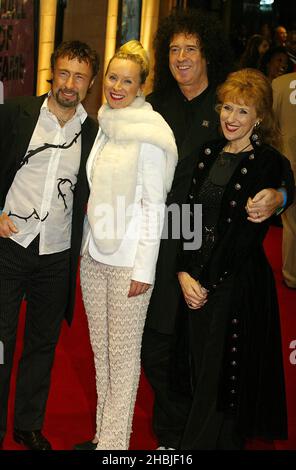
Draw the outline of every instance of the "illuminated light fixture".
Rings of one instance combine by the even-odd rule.
[[[260,0],[260,6],[267,5],[272,5],[274,2],[274,0]]]

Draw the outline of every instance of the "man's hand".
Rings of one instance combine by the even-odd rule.
[[[276,210],[283,205],[284,199],[282,192],[271,188],[267,188],[269,189],[264,189],[259,192],[253,198],[248,198],[246,209],[248,215],[247,219],[252,222],[259,223],[264,221],[273,215]]]
[[[15,233],[18,233],[18,230],[16,226],[4,211],[0,216],[0,237],[7,238],[8,238]]]
[[[198,281],[193,278],[186,272],[179,272],[178,277],[184,297],[187,304],[190,309],[198,309],[202,307],[207,301],[207,294],[208,294],[207,290],[203,287],[201,285]]]
[[[131,297],[139,295],[144,293],[150,288],[151,284],[149,284],[133,280],[131,280],[130,289],[128,295],[128,297]]]

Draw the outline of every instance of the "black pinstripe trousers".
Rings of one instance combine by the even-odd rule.
[[[27,303],[23,351],[18,367],[16,390],[14,421],[14,428],[28,431],[42,429],[50,383],[50,377],[55,351],[68,298],[69,272],[69,250],[49,255],[38,255],[39,236],[26,249],[9,239],[0,237],[0,339],[4,347],[4,363],[0,365],[0,440],[5,435],[7,422],[7,408],[9,393],[11,372],[15,347],[20,305],[25,294]]]

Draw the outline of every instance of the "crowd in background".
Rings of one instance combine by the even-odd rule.
[[[284,25],[278,25],[273,31],[269,23],[264,23],[259,31],[254,34],[248,34],[246,27],[243,24],[239,33],[236,37],[232,39],[232,44],[235,55],[237,68],[242,68],[249,67],[261,70],[271,81],[281,75],[296,71],[296,29],[295,24],[291,29],[287,29]]]

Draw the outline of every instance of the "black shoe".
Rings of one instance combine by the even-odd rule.
[[[25,445],[28,449],[33,450],[52,450],[51,444],[49,442],[43,435],[40,430],[34,431],[24,431],[16,429],[15,429],[13,433],[14,440],[18,443]]]
[[[166,450],[176,450],[176,448],[169,447],[161,445],[155,450],[163,450],[161,451]]]
[[[72,448],[75,450],[96,450],[97,444],[98,443],[94,443],[91,441],[85,441],[85,442],[77,444]]]

